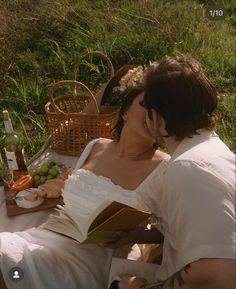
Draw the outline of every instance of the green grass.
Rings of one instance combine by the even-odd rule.
[[[19,0],[4,1],[0,0],[1,7],[0,14],[1,25],[0,30],[0,43],[1,47],[0,62],[0,105],[2,109],[9,109],[15,130],[19,132],[25,146],[27,160],[35,154],[48,137],[48,130],[45,116],[44,107],[48,100],[48,91],[50,84],[60,80],[73,78],[73,68],[79,59],[81,55],[89,51],[98,50],[105,52],[113,62],[114,66],[118,68],[127,63],[147,64],[151,60],[159,60],[166,55],[172,56],[181,53],[195,58],[201,62],[221,95],[226,95],[221,98],[218,111],[222,116],[217,127],[217,131],[230,148],[235,152],[235,140],[234,123],[235,111],[233,107],[235,99],[234,95],[235,47],[235,6],[234,1],[213,1],[214,4],[223,4],[228,14],[227,19],[220,21],[209,21],[204,14],[205,6],[194,0],[171,1],[161,0],[100,0],[96,1],[88,0],[63,0],[53,1],[45,0],[41,1]],[[93,91],[97,90],[104,76],[103,66],[97,71],[99,62],[95,59],[92,63],[83,63],[77,79],[87,84]],[[0,136],[4,130],[0,130]]]
[[[235,94],[222,94],[220,98],[218,107],[217,114],[219,118],[216,128],[216,131],[224,142],[225,142],[232,151],[236,152],[236,132],[235,127],[236,103],[236,99]]]

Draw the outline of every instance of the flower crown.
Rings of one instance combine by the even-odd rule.
[[[143,83],[148,69],[151,67],[155,67],[159,64],[156,62],[149,62],[149,65],[145,66],[140,65],[134,68],[128,70],[128,72],[121,78],[119,82],[119,86],[115,86],[112,93],[115,97],[115,98],[119,99],[119,102],[122,100],[118,98],[121,94],[124,96],[126,91],[130,91],[129,90],[138,86]]]

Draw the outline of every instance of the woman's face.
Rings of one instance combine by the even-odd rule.
[[[140,137],[148,139],[153,142],[155,140],[154,139],[151,135],[147,127],[146,120],[146,112],[145,108],[141,105],[139,104],[143,101],[144,93],[140,93],[134,100],[124,116],[123,115],[124,122],[124,126],[130,130],[132,132],[140,136]]]

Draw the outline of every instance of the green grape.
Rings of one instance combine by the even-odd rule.
[[[40,176],[39,175],[35,175],[33,178],[35,182],[36,181],[40,180]]]
[[[49,169],[48,165],[44,164],[46,165],[42,165],[41,167],[41,171],[44,175],[45,174],[47,173]]]
[[[37,176],[36,171],[37,170],[34,170],[31,174],[31,175],[33,178],[36,174]]]
[[[49,160],[47,163],[48,167],[51,168],[56,165],[56,162],[53,160]]]
[[[41,166],[39,169],[39,175],[42,176],[44,175],[44,169],[43,171]]]
[[[60,167],[57,165],[56,165],[51,168],[55,170],[59,173],[60,171]]]
[[[46,178],[48,180],[55,178],[53,176],[49,174]]]
[[[40,179],[40,183],[44,183],[46,181],[46,177],[45,176],[41,176]]]
[[[39,175],[40,171],[40,167],[36,168],[34,172],[35,172],[36,175]]]
[[[58,171],[52,168],[49,170],[49,174],[53,177],[56,177],[58,175]]]

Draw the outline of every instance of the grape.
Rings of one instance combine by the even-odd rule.
[[[42,174],[46,174],[47,173],[49,169],[48,165],[44,164],[46,165],[42,165],[41,168],[41,170]]]
[[[40,179],[40,183],[44,183],[46,181],[46,177],[45,176],[41,176]]]
[[[59,173],[60,171],[60,167],[57,165],[56,165],[51,168]]]
[[[35,169],[34,173],[37,175],[39,175],[40,169],[40,167],[39,167]]]
[[[60,174],[62,169],[63,169],[63,165],[55,162],[54,160],[50,160],[35,168],[31,174],[33,176],[34,184],[33,182],[34,187],[36,187],[44,183],[48,180],[55,178]]]
[[[49,174],[54,177],[56,177],[58,175],[58,171],[55,169],[52,168],[49,170]]]
[[[42,167],[40,167],[38,171],[38,173],[41,177],[42,176],[44,175],[44,170],[43,172]]]
[[[40,178],[40,176],[38,175],[34,175],[33,177],[34,181],[38,181]]]
[[[36,175],[37,175],[35,170],[30,174],[34,177]]]
[[[49,160],[47,163],[48,167],[51,168],[56,165],[56,162],[52,160]]]

